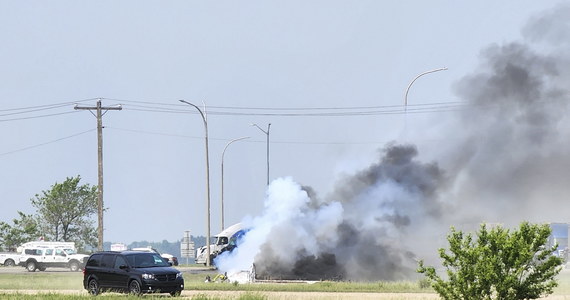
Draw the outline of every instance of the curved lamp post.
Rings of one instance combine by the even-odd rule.
[[[419,78],[424,75],[440,71],[448,70],[447,66],[442,68],[440,68],[427,71],[420,74],[415,77],[410,83],[407,88],[405,92],[404,103],[406,113],[407,111],[407,105],[408,101],[407,99],[409,91],[414,82]]]
[[[265,134],[266,134],[267,138],[267,185],[269,185],[269,139],[270,129],[271,123],[268,123],[267,131],[264,130],[256,124],[251,124],[251,126],[255,126]]]
[[[191,103],[184,100],[178,100],[181,102],[189,105],[193,107],[198,110],[203,120],[205,132],[205,142],[206,164],[206,183],[207,205],[207,238],[206,242],[207,250],[207,255],[206,264],[208,267],[211,265],[210,258],[210,246],[209,248],[210,242],[210,199],[209,164],[208,138],[208,132],[207,119],[205,113],[197,106]],[[204,107],[205,109],[205,102]]]
[[[223,231],[225,227],[224,222],[224,157],[226,150],[230,144],[231,144],[237,141],[250,138],[251,137],[240,137],[242,138],[237,138],[232,140],[227,143],[223,150],[221,158],[221,231]]]

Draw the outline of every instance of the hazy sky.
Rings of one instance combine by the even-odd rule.
[[[96,117],[86,111],[74,111],[74,103],[92,107],[100,97],[104,106],[122,104],[123,111],[108,111],[104,116],[104,159],[105,241],[116,242],[179,240],[187,229],[194,235],[206,235],[206,208],[204,126],[194,108],[177,101],[181,98],[207,108],[210,141],[211,235],[220,231],[221,153],[228,141],[245,136],[252,137],[229,145],[224,158],[224,191],[226,226],[238,222],[247,215],[255,216],[262,210],[266,186],[266,134],[249,124],[256,123],[265,130],[270,122],[270,179],[288,176],[324,195],[331,190],[338,177],[369,165],[380,149],[388,142],[413,141],[430,160],[447,138],[438,133],[448,112],[417,105],[443,105],[462,101],[453,92],[454,83],[477,70],[481,49],[522,39],[521,31],[529,19],[557,6],[558,1],[246,1],[0,1],[0,161],[1,221],[10,222],[19,212],[34,213],[29,200],[58,181],[81,174],[82,182],[97,185],[97,156]],[[404,93],[411,80],[421,72],[443,67],[450,69],[423,76],[414,83],[408,97],[408,114],[404,113]]]

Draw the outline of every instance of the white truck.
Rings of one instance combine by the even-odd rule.
[[[10,252],[6,252],[4,253],[0,253],[0,264],[8,267],[15,266],[19,261],[20,254],[18,253]]]
[[[19,247],[17,252],[21,253],[19,259],[19,265],[24,267],[30,272],[34,272],[37,270],[43,271],[49,267],[68,268],[72,271],[80,271],[85,265],[86,261],[89,256],[84,254],[77,254],[74,243],[70,242],[48,242],[40,241],[26,243]]]
[[[244,233],[244,229],[241,223],[237,223],[225,229],[221,232],[216,235],[215,234],[216,240],[215,244],[210,244],[210,261],[213,265],[213,260],[217,255],[221,253],[230,245],[230,241],[237,236]],[[197,252],[196,263],[199,264],[207,264],[207,248],[208,247],[204,246],[199,248]]]

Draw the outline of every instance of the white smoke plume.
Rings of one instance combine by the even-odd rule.
[[[568,138],[570,131],[568,112],[569,53],[570,6],[562,6],[534,18],[523,30],[525,41],[487,47],[481,54],[481,64],[477,71],[464,77],[453,88],[466,105],[449,120],[453,125],[443,130],[442,136],[458,136],[457,129],[461,130],[461,137],[443,144],[434,162],[421,162],[418,146],[392,143],[382,149],[377,161],[366,169],[338,180],[333,191],[321,198],[311,189],[294,182],[291,178],[276,179],[269,187],[262,216],[243,221],[251,229],[237,249],[220,257],[215,261],[221,271],[230,272],[249,269],[254,262],[258,275],[266,278],[309,279],[390,280],[410,278],[415,274],[416,258],[431,252],[434,256],[450,225],[474,227],[481,222],[494,222],[512,225],[524,220],[535,222],[568,222],[567,210],[563,208],[570,193],[570,155]]]
[[[255,262],[258,275],[264,278],[303,279],[399,279],[407,278],[414,273],[415,265],[412,252],[406,250],[402,238],[413,219],[440,216],[441,210],[435,198],[437,187],[443,185],[443,177],[437,165],[420,163],[414,159],[417,154],[415,147],[391,145],[384,149],[380,161],[360,173],[341,180],[338,189],[325,199],[320,200],[290,178],[283,178],[273,181],[269,188],[264,210],[261,216],[245,222],[245,227],[251,228],[240,245],[232,252],[220,256],[215,261],[220,270],[230,273],[248,269]]]

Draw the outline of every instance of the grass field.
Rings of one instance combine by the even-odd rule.
[[[227,282],[214,282],[208,283],[204,282],[204,277],[209,274],[212,278],[217,274],[214,270],[210,273],[196,274],[184,273],[185,285],[185,290],[212,291],[212,290],[223,291],[272,291],[295,292],[413,292],[431,292],[431,289],[426,286],[424,282],[401,281],[395,282],[340,282],[326,281],[311,283],[264,283],[242,284]],[[49,273],[43,272],[34,272],[34,273],[0,274],[0,290],[83,290],[82,282],[83,278],[82,273],[66,272]]]
[[[437,295],[427,286],[425,281],[371,282],[338,282],[326,281],[311,283],[264,283],[242,284],[225,282],[211,283],[204,283],[205,275],[215,275],[216,271],[208,271],[207,273],[195,274],[184,272],[185,286],[184,297],[199,300],[224,300],[237,299],[241,300],[278,299],[357,299],[365,298],[372,299],[438,299]],[[83,275],[79,272],[39,272],[31,273],[0,273],[0,299],[38,299],[38,290],[42,299],[83,299],[89,297],[83,289],[82,283]],[[558,276],[559,286],[553,295],[547,299],[570,299],[570,271],[565,270]],[[139,298],[120,294],[108,293],[98,296],[107,299],[139,299]],[[170,297],[167,295],[147,295],[144,299],[165,298]]]

